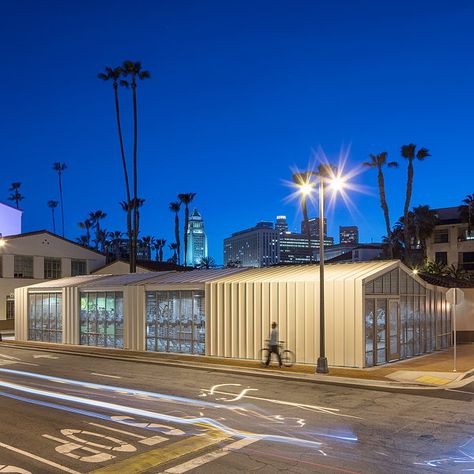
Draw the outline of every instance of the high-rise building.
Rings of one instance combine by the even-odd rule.
[[[340,244],[355,244],[359,243],[359,230],[357,226],[340,226],[339,229],[339,238]]]
[[[279,262],[278,230],[275,230],[272,222],[259,222],[256,226],[239,232],[233,233],[231,237],[224,239],[224,266],[228,265],[250,267],[264,267],[273,265]]]
[[[202,259],[208,257],[208,249],[207,236],[204,229],[204,225],[202,217],[196,208],[189,219],[187,231],[187,256],[186,260],[188,265],[196,266],[200,264]]]
[[[280,215],[276,217],[276,221],[275,228],[278,232],[280,234],[288,231],[288,224],[286,218],[286,216],[282,215]]]
[[[318,238],[310,237],[310,245],[308,245],[308,236],[303,234],[290,232],[285,232],[279,235],[279,243],[280,263],[307,263],[311,261],[316,261],[315,255],[319,249],[320,243]],[[324,242],[324,246],[333,245],[334,241],[333,237],[325,237]]]
[[[319,239],[319,223],[320,221],[319,217],[308,218],[309,230],[309,232],[311,237],[317,239]],[[307,234],[305,222],[304,219],[301,223],[301,234],[306,235],[308,235]],[[324,218],[324,235],[326,238],[327,234],[327,220],[328,219]]]

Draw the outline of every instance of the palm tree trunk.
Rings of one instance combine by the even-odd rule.
[[[121,125],[120,110],[119,106],[118,87],[116,81],[114,84],[115,107],[116,111],[116,119],[120,145],[121,156],[123,168],[125,182],[127,202],[128,206],[127,211],[127,229],[129,237],[130,270],[131,274],[133,269],[131,257],[132,251],[131,228],[131,201],[129,181],[128,173],[126,163]]]
[[[62,237],[66,236],[65,235],[64,218],[64,216],[63,197],[62,186],[61,171],[58,171],[59,188],[60,194],[61,210],[62,230]]]
[[[180,248],[180,244],[179,225],[179,220],[178,213],[176,213],[175,216],[175,238],[177,246],[177,258],[179,264],[181,261]]]
[[[159,261],[162,262],[163,260],[163,246],[161,245],[159,249]]]
[[[387,238],[389,245],[390,258],[393,258],[393,248],[391,238],[391,230],[389,212],[387,203],[386,198],[384,180],[383,172],[380,166],[378,169],[378,182],[379,190],[381,205],[384,215],[385,222],[386,226]]]
[[[133,192],[134,196],[133,219],[133,241],[132,248],[133,246],[132,254],[133,264],[132,273],[136,273],[137,236],[138,238],[138,219],[137,215],[138,209],[138,181],[137,158],[137,142],[138,136],[137,111],[136,83],[134,77],[132,80],[133,113],[134,122],[133,129],[134,140],[133,151]]]
[[[313,259],[312,256],[313,256],[311,242],[311,236],[309,222],[309,217],[308,217],[306,196],[303,196],[302,199],[301,203],[303,216],[307,238],[308,247],[310,263]],[[321,226],[321,221],[320,224]]]
[[[412,193],[413,179],[413,165],[412,160],[409,160],[408,166],[407,183],[406,196],[404,208],[404,229],[405,251],[405,257],[408,261],[408,258],[410,251],[409,235],[408,216],[411,198]]]
[[[187,249],[188,245],[187,238],[187,233],[189,217],[189,209],[187,204],[186,203],[185,210],[185,214],[184,233],[183,237],[184,247],[184,265],[186,268],[187,264]]]
[[[52,219],[53,229],[53,233],[56,234],[55,217],[54,208],[52,208]]]

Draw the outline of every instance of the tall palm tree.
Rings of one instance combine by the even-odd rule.
[[[171,259],[170,259],[174,264],[178,263],[178,259],[177,252],[178,244],[176,243],[171,243],[169,246],[169,248],[173,251],[173,255]]]
[[[406,195],[404,209],[404,215],[405,221],[408,221],[408,215],[412,193],[414,172],[413,163],[415,159],[422,161],[427,157],[431,156],[428,149],[422,147],[417,150],[417,146],[411,142],[410,144],[401,146],[401,156],[408,160],[407,177],[407,182]],[[405,239],[405,244],[409,243],[408,226],[406,226],[405,231],[406,232]],[[409,250],[409,245],[406,245],[405,248],[406,257],[408,256]]]
[[[61,214],[62,230],[62,237],[66,236],[65,235],[64,218],[64,212],[62,182],[62,175],[64,171],[67,167],[66,163],[55,162],[53,165],[53,170],[57,172],[58,174],[59,193],[60,195]]]
[[[101,233],[101,228],[100,221],[104,219],[104,218],[108,215],[101,210],[98,210],[94,212],[90,212],[89,217],[89,219],[94,227],[95,227],[96,237],[95,241],[96,245],[96,249],[98,249],[99,244],[103,241],[103,237]]]
[[[85,247],[89,247],[89,243],[90,237],[87,236],[87,235],[83,235],[79,237],[76,240],[79,244]]]
[[[474,215],[474,194],[465,196],[467,197],[461,202],[465,203],[458,207],[460,216],[463,221],[468,223],[468,231],[469,235],[471,234],[472,226]]]
[[[20,192],[21,182],[13,182],[8,190],[13,193],[8,197],[8,200],[16,202],[16,206],[17,210],[19,208],[19,204],[24,198],[24,197]]]
[[[133,111],[133,201],[137,203],[138,197],[138,179],[137,156],[138,134],[138,123],[137,100],[137,79],[142,80],[149,79],[151,76],[149,71],[143,70],[140,62],[134,62],[126,59],[123,64],[123,76],[131,78],[128,80],[121,80],[121,85],[125,87],[131,87],[132,91]],[[132,271],[136,273],[136,256],[138,232],[138,206],[133,206],[133,221],[132,244],[133,249],[132,254],[134,261],[134,267]]]
[[[421,205],[413,208],[413,221],[415,236],[416,243],[420,245],[424,252],[426,252],[426,240],[432,235],[435,228],[437,222],[436,211],[432,210],[428,205]]]
[[[193,200],[197,193],[184,193],[178,195],[178,199],[179,199],[181,203],[185,205],[185,209],[184,232],[183,238],[184,246],[184,266],[187,267],[187,253],[188,241],[187,237],[189,221],[189,205]]]
[[[153,250],[157,251],[156,252],[156,261],[162,262],[163,260],[163,248],[166,244],[166,240],[164,239],[155,239],[154,242]]]
[[[94,239],[96,250],[97,250],[104,253],[109,245],[111,243],[107,240],[108,232],[104,229],[99,229],[96,234],[96,238]]]
[[[88,219],[85,220],[85,221],[77,223],[80,228],[85,230],[86,232],[85,236],[82,236],[81,237],[82,241],[82,245],[84,245],[88,247],[90,246],[90,238],[91,238],[90,234],[90,230],[93,226],[92,222]],[[84,237],[84,239],[82,239],[82,237]]]
[[[131,203],[131,198],[128,172],[127,168],[126,157],[124,149],[123,137],[121,125],[121,119],[119,103],[118,88],[118,82],[124,71],[122,67],[118,67],[114,68],[106,67],[104,73],[99,73],[98,78],[105,81],[111,80],[114,92],[114,97],[116,117],[116,122],[119,140],[121,157],[125,184],[127,203]],[[127,218],[127,229],[129,236],[129,253],[132,254],[132,239],[130,238],[131,234],[131,207],[129,204],[126,208]],[[130,257],[130,272],[132,272],[133,268],[132,260]]]
[[[170,211],[175,213],[175,242],[177,246],[176,248],[177,252],[177,263],[181,263],[180,254],[180,242],[179,221],[179,213],[181,204],[180,200],[175,202],[170,202],[169,207]]]
[[[52,213],[52,217],[53,233],[56,233],[55,216],[55,210],[59,203],[58,201],[50,200],[47,204],[49,208],[50,208]]]
[[[132,202],[130,201],[122,201],[119,203],[123,211],[126,212],[127,216],[127,230],[128,244],[128,248],[130,264],[130,273],[134,273],[132,271],[132,224],[131,220],[132,212]]]
[[[145,199],[138,198],[132,200],[132,209],[136,215],[135,230],[136,235],[137,239],[140,232],[140,214],[139,209],[144,205],[145,201]]]
[[[377,168],[378,189],[379,187],[380,204],[384,214],[385,224],[386,225],[387,241],[389,244],[390,257],[393,258],[393,248],[391,245],[391,226],[388,206],[386,198],[384,176],[383,171],[383,167],[386,166],[390,168],[398,167],[397,161],[387,162],[387,152],[383,152],[376,155],[372,154],[369,154],[370,161],[363,162],[363,166],[370,168]]]

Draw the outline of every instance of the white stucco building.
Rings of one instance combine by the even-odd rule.
[[[16,235],[22,233],[22,215],[23,211],[4,203],[0,203],[0,236]]]
[[[297,363],[314,364],[319,354],[319,273],[316,265],[245,269],[219,269],[115,275],[87,275],[40,283],[15,290],[17,339],[119,348],[132,350],[202,354],[218,357],[258,360],[273,321],[279,324],[280,337],[295,354]],[[451,346],[451,314],[445,296],[447,289],[426,283],[397,260],[356,263],[330,264],[326,266],[325,289],[326,298],[325,331],[327,357],[330,365],[345,367],[368,367],[423,354]]]
[[[0,241],[0,320],[14,319],[14,290],[19,287],[34,284],[42,281],[77,275],[84,275],[89,273],[105,264],[105,256],[47,231],[38,231],[16,235],[3,236]]]

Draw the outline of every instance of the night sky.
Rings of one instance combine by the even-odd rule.
[[[23,182],[24,231],[52,228],[47,200],[58,199],[57,178],[51,168],[54,161],[67,162],[64,186],[67,237],[74,239],[82,233],[76,224],[97,208],[109,214],[103,224],[108,230],[125,229],[125,215],[117,203],[125,198],[115,123],[112,86],[95,78],[105,65],[117,66],[125,59],[140,60],[153,78],[139,85],[139,132],[140,196],[147,200],[142,212],[142,234],[173,240],[173,214],[167,209],[178,193],[197,192],[195,204],[205,219],[210,255],[222,263],[223,238],[260,220],[272,220],[278,214],[287,214],[291,229],[297,230],[301,218],[296,201],[285,201],[291,191],[285,184],[295,166],[304,169],[319,146],[336,163],[341,146],[351,146],[348,169],[359,165],[371,153],[388,152],[390,160],[399,160],[400,145],[412,142],[430,149],[433,156],[422,163],[416,162],[412,205],[428,204],[432,207],[457,206],[466,194],[474,193],[472,148],[474,99],[474,1],[280,1],[276,0],[206,1],[6,1],[0,2],[2,67],[0,82],[2,166],[0,199],[6,199],[11,181]],[[350,193],[355,208],[350,212],[341,200],[330,217],[329,234],[337,237],[339,225],[360,225],[361,241],[380,241],[385,227],[378,200],[375,170],[356,175],[354,182],[369,189],[369,193]],[[402,213],[406,178],[406,161],[398,170],[386,170],[388,200],[393,224]],[[121,90],[123,113],[129,116],[131,93]],[[127,119],[127,150],[131,150],[131,130]]]

